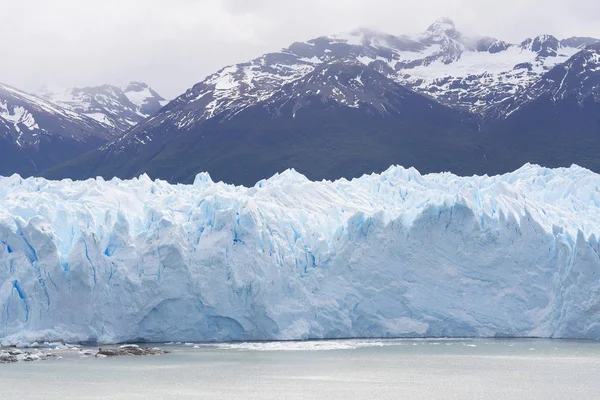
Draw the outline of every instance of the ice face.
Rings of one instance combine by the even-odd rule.
[[[40,178],[0,177],[0,342],[5,344],[46,340],[122,342],[140,339],[163,341],[337,338],[343,337],[526,336],[600,339],[600,242],[600,175],[579,167],[551,170],[528,164],[514,173],[492,177],[458,177],[448,173],[421,175],[416,170],[393,167],[379,175],[371,175],[350,181],[312,182],[292,169],[247,189],[213,182],[208,174],[199,174],[193,185],[172,185],[143,176],[132,180],[48,181]]]

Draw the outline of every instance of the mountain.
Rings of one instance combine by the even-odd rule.
[[[173,102],[151,122],[134,129],[118,144],[131,146],[142,145],[171,130],[189,130],[213,117],[228,118],[235,116],[240,111],[270,98],[286,84],[299,79],[322,65],[341,60],[355,61],[371,67],[390,79],[417,92],[448,106],[475,113],[480,113],[510,97],[520,90],[529,86],[556,65],[567,60],[595,39],[585,38],[572,38],[560,41],[549,35],[542,35],[518,44],[510,44],[488,37],[470,38],[457,31],[452,20],[442,19],[432,24],[425,32],[417,35],[394,36],[371,30],[363,29],[344,34],[328,36],[294,44],[279,52],[266,54],[249,62],[226,67],[197,84]]]
[[[600,159],[598,155],[600,151],[600,42],[587,47],[572,57],[566,62],[555,67],[542,76],[535,84],[503,102],[490,111],[495,118],[488,124],[486,136],[488,142],[485,146],[497,152],[496,158],[502,161],[490,173],[511,169],[526,162],[539,163],[550,167],[567,166],[575,162],[600,172]]]
[[[10,175],[16,172],[25,175],[37,174],[48,168],[76,157],[87,152],[116,137],[115,133],[93,119],[40,98],[21,91],[6,85],[0,84],[0,175]]]
[[[123,89],[108,85],[78,89],[72,89],[58,93],[52,93],[46,89],[41,95],[30,94],[0,83],[0,175],[9,175],[16,173],[26,176],[39,174],[44,170],[78,157],[115,139],[160,109],[167,102],[146,84],[138,82],[133,82]]]
[[[528,131],[538,118],[534,113],[515,115],[514,111],[541,98],[553,76],[565,65],[597,46],[598,39],[575,37],[560,40],[550,35],[542,35],[514,44],[487,37],[470,37],[459,32],[452,21],[441,18],[420,34],[396,36],[365,29],[298,42],[279,52],[266,54],[254,60],[224,68],[194,86],[151,117],[99,150],[47,172],[48,177],[132,177],[144,172],[169,181],[190,182],[197,171],[208,170],[216,177],[232,183],[248,184],[283,169],[294,167],[313,179],[345,177],[350,178],[385,168],[392,163],[416,166],[425,172],[448,170],[462,174],[506,172],[528,161],[534,148],[520,146],[544,139]],[[578,162],[594,168],[571,145],[568,156],[557,159],[557,163]],[[591,126],[595,120],[591,113],[580,116]],[[559,123],[560,135],[571,128]],[[549,149],[558,144],[546,139]],[[400,93],[411,101],[399,101]],[[582,77],[594,71],[584,70]]]
[[[502,116],[508,117],[525,105],[537,99],[546,99],[551,100],[553,104],[559,104],[564,100],[571,97],[575,98],[578,102],[584,102],[587,98],[591,98],[596,102],[600,101],[600,43],[595,43],[587,46],[563,63],[555,67],[546,73],[531,86],[498,104],[490,110],[496,113],[495,117]]]
[[[121,88],[111,85],[103,85],[94,87],[74,88],[63,90],[52,90],[45,88],[39,93],[42,97],[72,111],[85,115],[96,120],[108,128],[117,132],[126,132],[143,120],[154,114],[168,102],[145,83],[139,82],[131,82],[128,86]]]
[[[53,178],[67,176],[78,179],[99,175],[111,178],[117,170],[122,177],[136,176],[143,172],[175,182],[191,182],[198,171],[210,171],[216,179],[248,185],[289,167],[297,168],[312,179],[332,179],[342,176],[351,177],[384,169],[395,163],[408,163],[429,172],[451,165],[455,171],[470,172],[468,165],[485,161],[476,150],[477,120],[470,114],[449,108],[403,87],[372,68],[353,60],[339,60],[318,67],[303,77],[285,85],[270,98],[227,117],[221,115],[183,129],[178,125],[170,125],[162,112],[119,139],[86,156],[47,172],[46,176]],[[140,128],[147,139],[152,132],[152,140],[133,146],[120,146],[132,136],[140,135]],[[181,98],[163,109],[175,107]],[[454,159],[449,159],[448,154],[462,154]]]
[[[423,33],[414,37],[402,37],[401,44],[395,44],[399,38],[382,40],[380,35],[363,36],[360,41],[364,44],[359,58],[362,62],[372,64],[400,83],[418,92],[429,96],[446,105],[475,113],[481,113],[534,82],[546,71],[566,60],[585,46],[586,40],[573,38],[562,42],[549,35],[542,35],[516,44],[512,44],[488,37],[468,37],[457,31],[452,20],[442,19],[433,24]],[[354,32],[355,37],[360,37],[361,32]],[[381,46],[381,42],[394,44]]]
[[[199,174],[192,185],[173,185],[144,176],[130,180],[49,181],[39,178],[0,177],[0,345],[65,341],[102,343],[188,341],[283,340],[366,337],[526,337],[600,339],[600,294],[598,290],[600,219],[600,175],[576,166],[555,170],[529,165],[504,176],[461,177],[447,173],[422,175],[416,170],[397,167],[350,181],[314,182],[290,169],[250,188],[214,183],[208,174]]]

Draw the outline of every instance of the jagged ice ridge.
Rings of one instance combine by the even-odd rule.
[[[359,337],[492,336],[526,336],[600,339],[600,212],[600,175],[576,166],[554,170],[528,164],[513,173],[491,177],[458,177],[449,173],[421,175],[416,170],[393,167],[379,175],[369,175],[350,181],[312,182],[292,169],[248,188],[213,182],[207,174],[199,174],[193,185],[172,185],[143,176],[130,180],[49,181],[38,178],[23,179],[16,175],[0,179],[0,343],[7,345],[43,340],[118,342],[127,341],[293,339]]]

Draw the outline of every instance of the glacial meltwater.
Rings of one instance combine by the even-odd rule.
[[[0,399],[304,399],[545,399],[600,399],[600,343],[584,341],[542,340],[484,340],[432,340],[365,340],[247,343],[211,345],[175,344],[159,345],[172,353],[163,356],[96,358],[73,351],[65,352],[62,359],[0,365]]]

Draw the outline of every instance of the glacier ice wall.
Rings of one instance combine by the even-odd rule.
[[[0,178],[0,341],[5,344],[41,340],[118,342],[134,340],[225,340],[427,336],[530,336],[564,338],[600,338],[600,191],[600,175],[579,167],[552,170],[528,164],[516,172],[496,177],[458,177],[448,173],[421,175],[416,170],[394,167],[379,175],[370,175],[350,181],[312,182],[291,169],[249,188],[213,183],[207,174],[200,174],[193,185],[172,185],[143,176],[132,180],[49,181],[37,178],[22,179],[18,176]]]

